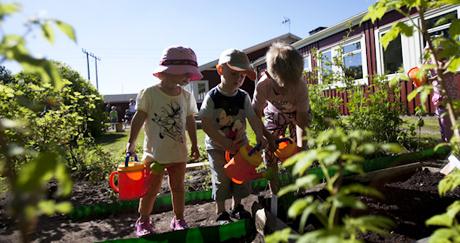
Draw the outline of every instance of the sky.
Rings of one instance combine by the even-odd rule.
[[[205,64],[218,58],[222,51],[229,48],[244,49],[289,32],[302,38],[307,37],[309,31],[321,26],[330,27],[364,11],[375,1],[371,0],[236,0],[227,1],[195,0],[62,0],[24,0],[14,1],[8,0],[2,2],[16,2],[22,4],[22,11],[7,19],[1,29],[5,33],[24,34],[25,30],[24,23],[32,17],[52,18],[61,20],[73,26],[76,32],[77,42],[72,42],[56,29],[56,42],[50,45],[43,37],[40,30],[35,30],[26,36],[29,50],[37,57],[44,57],[65,63],[81,74],[84,78],[88,78],[87,60],[82,48],[100,58],[97,64],[98,85],[100,94],[123,94],[134,93],[157,82],[152,75],[152,71],[159,62],[163,49],[173,45],[181,45],[190,47],[196,52],[199,66]],[[90,81],[96,87],[96,75],[94,58],[89,57]],[[19,66],[13,63],[6,63],[6,67],[15,73],[19,71]],[[283,19],[289,19],[291,24],[283,24]]]

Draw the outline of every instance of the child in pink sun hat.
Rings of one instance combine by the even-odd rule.
[[[154,70],[153,75],[159,79],[160,83],[147,88],[140,91],[137,97],[136,111],[132,119],[131,128],[126,152],[134,156],[136,140],[140,130],[143,126],[145,135],[143,150],[143,162],[152,169],[150,186],[145,196],[140,199],[139,206],[139,217],[135,224],[137,237],[143,236],[154,232],[150,217],[156,197],[160,189],[163,176],[166,170],[168,174],[170,190],[172,195],[173,211],[175,215],[172,220],[170,226],[174,230],[180,230],[188,227],[184,219],[185,195],[184,183],[186,163],[188,156],[185,131],[187,130],[191,143],[191,157],[198,160],[199,154],[196,133],[196,126],[194,116],[198,111],[194,96],[181,87],[193,80],[198,80],[203,77],[198,69],[196,55],[192,49],[180,46],[173,46],[164,50],[159,66]]]

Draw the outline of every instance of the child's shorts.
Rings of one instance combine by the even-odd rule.
[[[223,201],[232,197],[243,198],[249,195],[251,191],[251,183],[247,182],[240,185],[233,183],[230,178],[227,177],[224,171],[224,165],[227,163],[225,159],[225,151],[218,149],[211,149],[207,150],[208,154],[209,162],[211,170],[212,188],[212,195],[214,200],[219,201]]]

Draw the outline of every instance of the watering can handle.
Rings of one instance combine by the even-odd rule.
[[[251,156],[257,151],[259,151],[261,148],[261,144],[258,144],[248,152],[248,155]]]
[[[131,156],[131,153],[129,152],[126,153],[125,162],[125,167],[128,167],[128,163]],[[134,161],[138,162],[138,158],[136,154],[134,154]]]
[[[283,142],[287,142],[292,143],[292,140],[291,139],[287,137],[282,137],[284,138],[279,138],[275,140],[275,143],[278,144]]]
[[[109,184],[112,189],[117,193],[119,192],[119,189],[117,185],[115,185],[114,181],[115,175],[118,175],[118,171],[114,171],[110,174],[109,179]]]

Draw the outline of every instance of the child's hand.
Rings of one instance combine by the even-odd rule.
[[[132,157],[133,156],[136,155],[135,150],[135,143],[132,143],[128,142],[126,146],[126,153],[130,153]]]
[[[199,151],[198,146],[195,145],[194,147],[192,144],[190,157],[194,160],[198,160],[200,156],[200,152]]]
[[[257,144],[259,144],[261,149],[263,149],[267,147],[268,143],[268,142],[265,137],[261,136],[262,137],[256,137]]]
[[[224,148],[230,152],[230,153],[234,154],[238,152],[240,147],[242,146],[242,141],[240,140],[233,140],[226,138],[226,141],[224,145]]]

